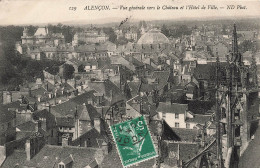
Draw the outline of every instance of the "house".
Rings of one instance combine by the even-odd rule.
[[[138,95],[127,101],[126,102],[126,117],[129,118],[133,118],[140,117],[138,116],[144,115],[151,119],[154,117],[157,117],[157,114],[155,105],[151,104],[148,99],[150,99],[146,96],[140,96]]]
[[[0,129],[0,145],[6,144],[5,143],[10,141],[15,140],[15,135],[16,117],[16,112],[20,106],[20,102],[16,101],[5,105],[0,105],[0,124],[1,122]]]
[[[172,103],[166,103],[160,102],[158,107],[156,111],[157,111],[160,117],[161,118],[165,120],[170,126],[170,127],[183,128],[187,128],[186,122],[185,121],[188,114],[188,105],[186,104],[179,104],[175,103],[171,104]],[[196,125],[193,125],[189,127],[192,128]]]
[[[211,120],[212,115],[207,115],[195,114],[190,111],[188,111],[188,104],[183,104],[173,103],[165,102],[167,103],[160,102],[158,107],[156,111],[158,112],[160,118],[164,119],[172,128],[178,128],[195,129],[199,126],[197,125],[206,125],[206,122]]]

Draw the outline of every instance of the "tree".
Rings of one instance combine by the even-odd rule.
[[[122,45],[129,43],[128,42],[128,40],[124,37],[119,37],[118,41],[117,39],[117,44]]]
[[[104,29],[103,27],[103,32],[109,36],[109,41],[112,41],[110,42],[115,43],[116,42],[117,36],[114,31],[111,27],[105,27]]]
[[[242,42],[239,46],[240,52],[243,53],[247,51],[255,51],[256,49],[256,47],[255,43],[249,40],[246,40]]]
[[[169,37],[169,30],[166,26],[164,23],[161,29],[161,32],[167,37]]]
[[[85,69],[83,68],[85,68],[83,64],[81,64],[78,68],[78,72],[85,72]]]
[[[65,80],[70,79],[74,78],[73,77],[74,72],[75,70],[73,66],[68,64],[64,64],[63,76]]]

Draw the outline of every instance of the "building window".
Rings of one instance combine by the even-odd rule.
[[[11,126],[11,122],[8,122],[8,128],[12,127]]]
[[[162,114],[162,118],[165,119],[166,117],[166,113],[164,111]]]
[[[65,168],[65,165],[61,164],[60,165],[59,163],[58,168]]]
[[[175,124],[176,129],[177,128],[179,128],[179,123],[177,121]]]
[[[190,129],[190,124],[188,123],[186,123],[186,128]]]
[[[179,119],[179,114],[175,114],[175,119]]]

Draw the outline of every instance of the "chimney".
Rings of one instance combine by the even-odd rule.
[[[26,158],[28,162],[32,157],[31,150],[31,148],[30,139],[29,139],[28,140],[27,139],[25,144]]]
[[[100,134],[101,130],[101,125],[100,118],[94,118],[94,127]]]
[[[102,146],[102,150],[104,155],[107,155],[108,153],[108,144],[104,141],[103,140]]]
[[[41,95],[38,95],[37,98],[38,102],[41,102]]]
[[[71,139],[72,138],[68,135],[70,134],[63,134],[62,137],[62,146],[69,146]]]

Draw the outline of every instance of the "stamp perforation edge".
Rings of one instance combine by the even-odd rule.
[[[155,150],[156,155],[152,156],[153,157],[146,158],[142,160],[140,160],[134,163],[128,164],[130,165],[124,166],[124,165],[122,161],[122,157],[123,158],[121,153],[119,149],[118,148],[118,144],[117,146],[116,142],[113,132],[111,128],[111,124],[109,127],[112,134],[113,140],[114,140],[117,151],[119,153],[119,157],[122,165],[124,168],[127,168],[135,165],[146,161],[157,157],[159,156],[157,152],[154,144],[153,139],[151,135],[149,126],[146,123],[146,122],[145,118],[144,119],[144,121],[147,127],[149,134],[149,135],[151,138],[152,144]],[[112,126],[118,125],[121,123],[118,123]],[[145,117],[142,114],[142,116],[139,117],[143,117]],[[140,118],[138,117],[136,117],[136,118]]]

